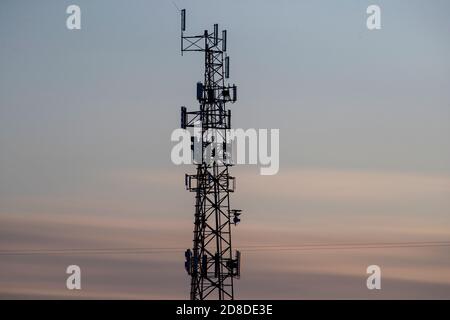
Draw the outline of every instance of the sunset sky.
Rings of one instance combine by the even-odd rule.
[[[280,128],[280,172],[274,176],[260,176],[258,165],[242,165],[230,169],[237,178],[237,190],[232,196],[233,207],[243,209],[242,223],[233,229],[233,246],[243,252],[242,275],[234,287],[238,299],[336,299],[425,298],[450,299],[450,186],[450,4],[447,0],[345,1],[207,1],[174,1],[178,6],[187,9],[187,33],[198,34],[215,23],[228,30],[228,52],[232,58],[230,83],[239,85],[239,101],[232,106],[234,128]],[[171,1],[118,0],[34,1],[1,0],[0,13],[0,298],[104,298],[187,299],[190,282],[184,268],[184,250],[192,245],[194,195],[184,190],[184,173],[194,173],[194,167],[172,165],[170,133],[179,126],[180,105],[196,108],[195,85],[203,76],[203,56],[194,54],[180,55],[179,13]],[[366,6],[376,2],[382,9],[382,30],[370,31],[366,28]],[[82,7],[82,30],[72,32],[66,28],[66,7],[72,3]],[[69,291],[65,287],[67,265],[78,264],[82,271],[82,291]],[[366,286],[366,267],[375,264],[382,268],[382,290],[369,291]],[[128,249],[118,253],[87,253],[98,248]],[[139,253],[129,252],[128,248],[162,248]],[[387,248],[376,247],[381,243],[406,244]]]

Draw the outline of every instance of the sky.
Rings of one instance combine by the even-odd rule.
[[[256,165],[241,165],[231,169],[237,180],[237,191],[232,196],[233,207],[244,209],[242,223],[233,229],[233,245],[243,251],[242,275],[235,288],[237,298],[247,299],[450,298],[450,254],[447,246],[380,248],[328,248],[321,250],[270,250],[267,246],[338,245],[350,244],[450,242],[450,51],[449,1],[330,1],[177,1],[178,7],[187,9],[187,34],[200,34],[215,23],[228,30],[228,52],[231,58],[230,82],[238,85],[239,101],[231,106],[234,128],[280,128],[280,172],[273,176],[261,176]],[[188,298],[189,279],[184,270],[184,249],[192,245],[193,195],[184,190],[184,172],[194,172],[192,166],[175,166],[170,159],[170,133],[179,126],[180,105],[195,109],[195,84],[203,77],[202,55],[180,53],[179,13],[171,1],[155,0],[1,1],[0,8],[0,298],[134,298],[153,299]],[[67,253],[59,254],[7,255],[7,250],[30,250],[114,248],[169,248],[176,249],[158,253],[104,254]],[[81,292],[65,289],[65,268],[70,264],[80,265],[83,276]],[[369,291],[366,287],[366,267],[375,263],[382,268],[382,290]],[[370,31],[366,28],[366,6],[375,3],[381,7],[382,30]],[[71,3],[81,6],[81,30],[71,31],[66,28],[66,9]],[[251,246],[266,246],[265,250],[251,251]]]

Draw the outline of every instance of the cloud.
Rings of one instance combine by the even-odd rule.
[[[237,298],[450,298],[450,255],[447,247],[419,248],[295,250],[247,250],[252,245],[287,245],[422,241],[448,241],[450,237],[447,197],[449,182],[446,176],[391,173],[321,170],[284,170],[279,176],[263,177],[248,170],[233,170],[238,178],[238,192],[232,195],[235,207],[244,209],[243,222],[234,229],[234,248],[243,248],[242,277],[236,284]],[[18,197],[8,204],[10,210],[0,212],[0,250],[127,248],[176,248],[162,253],[135,254],[131,253],[95,254],[78,253],[45,255],[3,255],[0,260],[0,298],[135,298],[152,299],[175,298],[183,299],[188,297],[189,279],[183,268],[183,248],[192,245],[193,196],[183,189],[180,172],[130,170],[111,173],[103,177],[105,188],[81,190],[72,194]],[[82,268],[83,280],[81,293],[65,290],[65,268],[70,264],[78,264]],[[382,291],[375,295],[365,288],[366,266],[377,263],[382,269]]]

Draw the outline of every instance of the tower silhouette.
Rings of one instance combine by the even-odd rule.
[[[190,296],[191,300],[217,299],[222,300],[234,299],[233,279],[240,277],[240,251],[233,256],[231,230],[232,224],[236,225],[240,220],[241,210],[231,209],[230,204],[230,195],[235,189],[235,178],[229,175],[229,169],[232,165],[231,152],[231,144],[227,139],[227,132],[231,127],[231,112],[225,105],[230,102],[234,103],[237,98],[237,86],[225,84],[225,79],[229,79],[230,60],[226,53],[227,47],[227,31],[223,30],[219,36],[218,24],[214,25],[212,33],[205,29],[202,35],[192,36],[185,36],[186,24],[186,12],[184,8],[181,12],[181,53],[188,52],[200,52],[204,54],[204,77],[203,82],[197,82],[197,99],[199,103],[199,110],[189,112],[185,107],[181,107],[181,128],[190,130],[196,133],[191,138],[191,148],[196,168],[196,174],[185,174],[185,188],[195,194],[194,236],[192,249],[187,249],[185,253],[185,269],[191,277],[191,285]]]

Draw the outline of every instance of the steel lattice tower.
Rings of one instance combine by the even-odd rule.
[[[186,174],[185,179],[186,189],[195,193],[195,207],[193,248],[186,250],[185,255],[186,260],[185,267],[191,278],[191,289],[190,296],[191,300],[215,299],[225,300],[234,299],[233,280],[240,276],[240,251],[233,258],[231,238],[231,225],[239,223],[241,210],[231,210],[230,205],[230,194],[235,188],[235,178],[229,175],[229,169],[232,165],[230,153],[231,146],[227,142],[227,132],[231,127],[231,111],[226,108],[226,103],[236,101],[237,86],[225,85],[225,78],[229,78],[229,58],[226,54],[226,29],[219,38],[218,25],[214,25],[213,32],[205,30],[202,36],[185,36],[186,17],[184,8],[181,12],[181,52],[197,51],[204,54],[204,81],[197,83],[197,99],[199,103],[199,110],[188,112],[185,107],[181,107],[181,125],[182,129],[193,128],[198,131],[197,139],[191,138],[191,150],[201,158],[196,162],[196,174]]]

